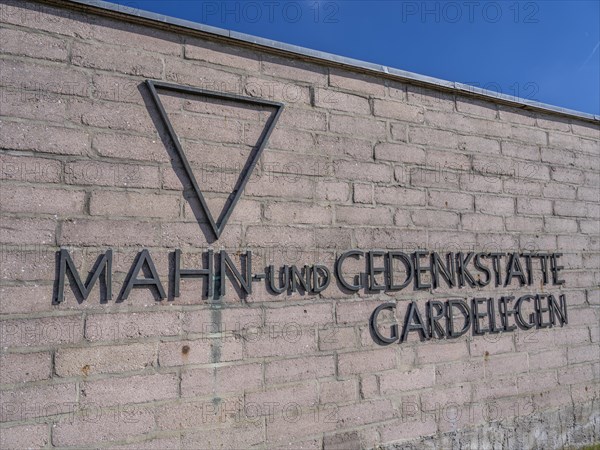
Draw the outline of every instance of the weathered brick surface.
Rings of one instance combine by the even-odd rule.
[[[105,448],[385,448],[409,443],[415,447],[574,448],[598,441],[600,262],[599,242],[600,128],[597,123],[521,108],[423,86],[240,45],[37,2],[0,0],[1,42],[0,111],[0,448],[76,447]],[[380,302],[396,302],[404,312],[409,300],[517,296],[523,288],[515,280],[509,286],[396,292],[344,291],[335,281],[320,295],[268,292],[263,282],[253,281],[253,292],[242,301],[230,279],[222,303],[205,298],[205,279],[182,279],[179,298],[168,289],[173,249],[182,248],[182,268],[204,268],[203,251],[226,249],[237,265],[240,253],[252,249],[254,274],[266,264],[331,264],[349,248],[449,251],[562,252],[564,286],[540,286],[541,290],[568,296],[569,324],[563,327],[421,342],[413,335],[404,344],[378,347],[369,334],[368,317]],[[220,240],[214,240],[143,81],[148,78],[285,103],[284,111]],[[213,215],[218,216],[271,110],[159,93]],[[64,303],[54,305],[57,250],[68,247],[82,280],[109,246],[113,248],[113,299],[103,299],[100,282],[81,304],[67,279]],[[137,288],[123,301],[119,291],[140,249],[149,249],[169,298],[160,301],[154,289]],[[364,260],[346,260],[348,277],[365,271]]]
[[[126,74],[157,78],[161,76],[163,68],[161,58],[150,54],[146,54],[129,49],[95,44],[85,44],[77,43],[71,47],[71,61],[73,65],[91,68],[115,71]],[[103,57],[98,57],[100,52]]]
[[[55,366],[56,374],[60,377],[83,376],[98,373],[116,373],[135,370],[141,370],[154,366],[156,359],[156,344],[140,344],[115,346],[67,348],[56,351]]]
[[[18,213],[49,214],[58,215],[65,217],[82,214],[84,209],[86,193],[82,190],[62,189],[57,189],[47,188],[43,186],[15,186],[5,192],[0,199],[0,208],[3,212]]]
[[[1,131],[0,146],[4,149],[12,150],[33,151],[44,153],[50,153],[60,155],[80,155],[85,154],[89,146],[89,136],[87,132],[80,129],[53,126],[20,122],[13,122],[3,119],[0,123]],[[52,139],[48,138],[52,135]]]
[[[42,380],[50,378],[51,374],[51,355],[46,351],[41,353],[6,353],[0,355],[0,367],[6,368],[0,374],[0,380],[1,384],[15,383]],[[7,370],[8,366],[11,370]]]
[[[50,415],[55,415],[70,412],[74,410],[76,406],[77,398],[76,386],[72,383],[67,383],[63,384],[50,384],[39,386],[20,387],[6,391],[2,391],[0,395],[3,407],[0,413],[0,422],[22,421]]]
[[[43,448],[47,446],[50,441],[49,429],[47,424],[31,424],[29,425],[16,426],[8,428],[2,428],[0,432],[0,445],[3,448],[8,448],[12,447],[17,448]]]
[[[70,420],[61,420],[53,428],[52,442],[55,446],[64,447],[68,446],[79,447],[97,442],[125,441],[128,437],[146,434],[154,430],[154,418],[151,411],[131,407],[127,410],[111,411],[97,411],[93,421],[87,415],[77,416]]]
[[[177,398],[178,394],[178,377],[174,374],[157,374],[146,376],[134,376],[122,378],[113,378],[94,381],[87,381],[81,384],[79,390],[81,404],[87,407],[104,407],[122,404],[137,403],[142,403]]]

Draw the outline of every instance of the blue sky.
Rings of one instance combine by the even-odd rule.
[[[112,0],[120,4],[306,47],[449,80],[462,82],[512,95],[594,114],[600,114],[600,1],[504,1],[466,0],[450,1],[268,0],[246,1],[156,0]]]

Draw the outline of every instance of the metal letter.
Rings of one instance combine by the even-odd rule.
[[[179,297],[180,293],[180,279],[185,277],[190,278],[195,278],[206,277],[207,297],[211,299],[213,295],[214,275],[213,250],[207,250],[208,265],[208,269],[181,269],[180,267],[181,249],[176,249],[174,253],[174,278],[173,297]]]
[[[431,273],[431,266],[423,267],[420,266],[420,258],[427,255],[427,251],[416,251],[413,253],[414,267],[415,272],[414,277],[414,290],[426,290],[431,288],[431,284],[427,283],[423,283],[421,280],[421,274],[429,270]]]
[[[470,326],[470,317],[471,317],[468,305],[464,301],[460,299],[451,299],[446,302],[447,304],[446,308],[447,326],[448,338],[456,338],[461,336],[469,330]],[[461,312],[463,316],[464,320],[463,328],[458,332],[454,332],[454,325],[453,312],[452,310],[454,306],[458,307]]]
[[[438,339],[442,339],[446,337],[446,333],[443,327],[439,323],[438,321],[446,316],[446,304],[436,300],[432,300],[427,302],[427,314],[429,326],[429,336],[433,338],[436,334]],[[436,309],[438,313],[434,313],[434,309]]]
[[[530,317],[530,321],[526,322],[522,315],[522,311],[521,310],[523,301],[530,301],[536,297],[533,295],[524,295],[518,299],[515,305],[515,317],[517,325],[522,329],[526,330],[531,328],[535,326],[535,321],[533,317],[534,315],[533,313]]]
[[[295,265],[290,266],[291,292],[298,292],[298,286],[300,286],[304,292],[309,292],[310,288],[310,270],[308,265],[305,265],[303,269],[299,270]]]
[[[473,332],[472,330],[473,335],[483,335],[489,331],[489,327],[481,329],[479,320],[488,316],[488,312],[479,312],[479,307],[483,302],[487,302],[487,298],[473,298],[471,302],[471,309]],[[489,317],[488,322],[489,324]]]
[[[555,325],[555,315],[558,316],[559,323],[561,327],[568,322],[566,297],[564,293],[559,296],[560,304],[557,304],[556,299],[551,295],[549,296],[551,317],[552,317],[552,324]]]
[[[383,310],[395,310],[397,304],[393,303],[385,303],[376,307],[376,308],[371,315],[369,322],[369,327],[370,333],[373,339],[378,345],[385,346],[393,343],[398,340],[398,328],[397,324],[393,324],[390,328],[391,334],[389,338],[382,335],[379,331],[377,325],[377,321],[379,313]]]
[[[560,280],[558,272],[563,269],[564,269],[564,266],[559,266],[557,261],[562,255],[562,253],[553,253],[551,256],[551,268],[553,283],[555,285],[562,285],[566,282],[564,280]]]
[[[276,286],[276,279],[275,277],[276,271],[273,265],[269,265],[268,268],[269,277],[268,278],[268,286],[275,294],[280,294],[286,291],[289,287],[289,265],[284,265],[280,272],[280,279],[283,278],[280,284],[280,288]],[[281,273],[283,273],[283,277],[281,278]]]
[[[381,257],[385,256],[385,252],[379,250],[369,251],[367,260],[368,262],[368,272],[369,280],[368,284],[369,290],[378,291],[385,290],[386,286],[383,284],[378,284],[375,277],[377,275],[385,272],[385,267],[375,267],[374,257]]]
[[[553,322],[553,316],[551,311],[550,302],[549,298],[547,294],[537,294],[535,297],[535,309],[537,317],[537,328],[547,328],[552,326]],[[543,314],[547,312],[549,313],[549,321],[544,323]],[[542,305],[542,299],[546,298],[546,309]]]
[[[338,259],[335,264],[335,271],[336,277],[342,286],[347,289],[351,291],[356,291],[360,290],[363,286],[359,276],[359,284],[350,284],[344,279],[342,270],[342,265],[346,258],[353,256],[360,257],[364,255],[364,252],[357,250],[349,250],[351,251],[344,252]]]
[[[452,252],[446,254],[446,266],[441,258],[436,252],[432,252],[430,265],[432,274],[433,289],[439,288],[439,276],[441,275],[450,289],[456,286],[455,275],[454,256]]]
[[[511,282],[513,277],[517,277],[521,286],[524,286],[526,283],[525,275],[519,259],[519,253],[511,253],[507,265],[507,272],[504,285],[505,287],[512,283]]]
[[[411,257],[403,252],[399,251],[391,251],[387,253],[386,264],[387,262],[387,290],[400,290],[406,287],[411,282],[413,275],[413,269]],[[406,269],[406,279],[402,283],[398,285],[394,284],[393,271],[393,260],[396,258],[400,259],[404,265]]]
[[[123,300],[127,299],[131,291],[134,286],[155,286],[159,294],[159,298],[162,299],[166,298],[165,292],[149,252],[147,249],[143,249],[138,255],[137,261],[131,271],[126,285],[121,298]],[[151,278],[146,278],[138,279],[137,277],[144,266],[145,262],[151,274]]]
[[[242,277],[241,273],[237,269],[235,265],[228,255],[226,251],[223,250],[219,252],[220,254],[220,289],[219,296],[221,297],[225,295],[227,268],[234,275],[229,279],[235,279],[246,294],[251,294],[252,290],[252,251],[246,251],[245,266],[246,277]]]
[[[500,258],[501,258],[506,255],[503,253],[494,252],[489,254],[489,258],[490,256],[492,260],[492,268],[494,272],[495,280],[495,286],[497,287],[501,285],[501,275]]]
[[[419,332],[420,341],[425,341],[423,340],[429,339],[429,335],[427,331],[426,325],[423,321],[421,315],[415,302],[411,301],[406,312],[402,334],[400,341],[405,342],[409,332],[415,330]]]
[[[476,253],[474,260],[474,265],[477,270],[485,274],[485,281],[481,281],[481,277],[478,277],[477,284],[481,287],[487,286],[491,281],[491,272],[489,268],[482,263],[481,258],[487,257],[487,254],[483,253]]]
[[[312,293],[319,293],[325,290],[329,286],[330,282],[330,273],[329,269],[325,266],[321,265],[315,265],[312,269]],[[321,274],[321,277],[318,275]]]
[[[475,281],[472,275],[469,271],[467,267],[469,261],[473,258],[474,254],[473,252],[469,252],[464,258],[462,252],[456,254],[457,267],[458,281],[460,287],[465,287],[465,282],[471,287],[475,287],[477,283]]]
[[[517,327],[514,325],[508,325],[508,321],[509,317],[515,313],[515,309],[509,309],[509,304],[514,300],[514,296],[504,296],[499,299],[499,309],[501,320],[503,327],[504,331],[511,331],[516,330]]]
[[[104,273],[104,278],[106,290],[106,295],[107,299],[112,299],[112,250],[108,249],[105,254],[99,255],[96,262],[93,270],[91,271],[85,284],[82,282],[76,267],[67,249],[61,249],[59,253],[59,270],[57,296],[55,302],[60,304],[64,299],[64,285],[68,270],[75,282],[75,286],[83,301],[87,299],[94,285],[98,279],[101,273]]]

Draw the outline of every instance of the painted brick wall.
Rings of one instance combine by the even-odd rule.
[[[599,126],[581,120],[528,111],[252,49],[36,3],[1,0],[0,5],[1,160],[0,447],[225,448],[349,448],[402,445],[449,447],[546,447],[576,446],[600,440],[599,286]],[[569,324],[564,327],[424,343],[417,340],[379,348],[368,335],[368,315],[381,301],[397,301],[400,312],[411,299],[515,295],[523,290],[517,285],[499,288],[348,294],[334,284],[320,295],[270,295],[261,283],[253,283],[253,293],[242,300],[231,283],[221,303],[202,297],[203,281],[183,280],[181,297],[158,301],[151,289],[135,289],[126,301],[115,300],[138,251],[148,248],[166,287],[172,251],[182,249],[184,268],[200,267],[208,245],[234,256],[250,248],[254,265],[332,263],[336,256],[350,248],[452,251],[562,251],[566,284],[552,289],[569,297]],[[222,237],[215,242],[195,202],[144,82],[148,78],[284,102],[285,110]],[[230,174],[254,145],[270,112],[164,94],[163,101],[213,208],[223,204],[234,180]],[[68,248],[82,276],[109,247],[114,251],[113,299],[104,303],[99,287],[81,304],[68,286],[62,304],[53,304],[58,249]]]

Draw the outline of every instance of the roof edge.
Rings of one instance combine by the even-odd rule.
[[[536,111],[567,117],[575,118],[597,124],[600,123],[600,116],[492,91],[461,83],[441,79],[325,52],[216,27],[100,0],[34,0],[64,8],[72,8],[132,22],[142,23],[146,25],[189,33],[199,34],[236,44],[255,47],[263,51],[297,57],[317,63],[340,67],[357,72],[383,77],[411,84],[415,84],[439,90],[453,92],[472,97],[479,98],[496,103],[514,106],[525,110]]]

